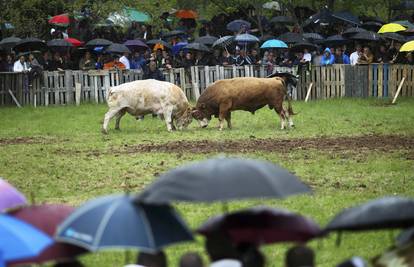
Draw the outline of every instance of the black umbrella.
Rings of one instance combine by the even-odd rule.
[[[350,41],[349,40],[345,38],[341,35],[332,35],[334,36],[329,36],[329,37],[322,41],[320,42],[327,45],[341,45],[346,43]]]
[[[231,44],[234,40],[234,36],[223,36],[213,43],[213,47],[219,46],[220,47],[225,47]]]
[[[386,33],[380,34],[380,36],[386,39],[393,40],[398,42],[403,43],[407,41],[405,37],[397,33],[390,32]]]
[[[73,47],[73,44],[64,39],[53,39],[47,42],[47,46],[52,47]]]
[[[341,231],[343,230],[354,231],[383,229],[402,228],[406,228],[414,225],[414,199],[399,197],[386,197],[367,202],[361,205],[346,209],[336,215],[334,219],[330,221],[326,228],[327,231]]]
[[[368,30],[377,32],[383,25],[384,23],[379,22],[375,21],[366,21],[368,22],[364,22],[361,27]]]
[[[170,38],[178,36],[181,36],[187,34],[183,31],[177,30],[172,30],[174,31],[167,32],[162,34],[162,37],[165,38]]]
[[[397,237],[396,240],[396,244],[400,246],[404,245],[410,242],[414,241],[414,227],[412,227],[402,231]]]
[[[318,46],[308,42],[300,42],[295,44],[291,47],[291,51],[294,52],[302,52],[306,49],[310,51],[313,51],[317,49],[318,47]]]
[[[201,234],[207,236],[214,235],[218,233],[224,234],[230,238],[230,240],[237,244],[241,244],[246,243],[260,245],[281,242],[305,242],[321,235],[321,229],[314,221],[309,218],[285,210],[266,207],[256,207],[251,209],[242,210],[214,217],[208,220],[200,227],[196,231]]]
[[[292,18],[287,16],[275,16],[277,17],[273,17],[270,21],[271,23],[275,23],[276,25],[276,23],[289,25],[293,25],[295,22],[296,21]]]
[[[114,43],[112,44],[106,48],[106,52],[110,53],[121,54],[125,53],[129,53],[131,52],[129,48],[126,45],[117,43]]]
[[[31,38],[27,38],[23,39],[16,44],[13,49],[17,52],[23,52],[39,50],[47,50],[47,46],[45,42],[37,38],[29,37]]]
[[[303,33],[303,37],[307,40],[309,40],[311,42],[323,40],[326,39],[323,36],[317,33]]]
[[[406,1],[401,1],[401,3],[393,6],[390,8],[393,10],[414,10],[414,3],[413,1],[409,1],[405,0]]]
[[[334,12],[331,16],[337,20],[348,23],[354,25],[361,25],[359,18],[351,13],[347,11],[343,11],[339,12]]]
[[[7,37],[9,38],[5,38],[0,41],[0,47],[4,48],[5,49],[10,49],[14,47],[17,43],[21,41],[21,39],[16,37]]]
[[[136,49],[140,48],[147,49],[148,47],[143,41],[138,39],[133,39],[135,40],[128,40],[124,42],[124,45],[128,46],[126,47],[131,47],[132,49]]]
[[[215,158],[179,167],[166,173],[144,190],[141,194],[137,196],[136,200],[151,203],[169,203],[173,201],[207,202],[218,201],[226,201],[238,199],[259,198],[267,197],[278,198],[283,198],[293,194],[308,193],[312,190],[300,181],[299,178],[280,167],[269,162],[249,159],[231,158]]]
[[[226,25],[226,29],[232,32],[237,32],[243,27],[247,28],[245,29],[250,29],[251,25],[250,23],[244,20],[238,19],[240,20],[235,20],[231,22]]]
[[[290,44],[295,43],[302,42],[306,41],[303,35],[302,35],[298,33],[291,32],[287,32],[287,33],[282,34],[276,39],[284,41],[285,43]]]
[[[348,37],[349,37],[357,33],[362,32],[363,32],[367,31],[363,28],[357,27],[353,27],[346,29],[342,34],[343,36]]]
[[[214,36],[210,36],[208,35],[206,36],[200,37],[196,39],[195,38],[195,42],[200,43],[202,44],[211,46],[212,45],[218,40],[218,38]]]
[[[112,41],[111,41],[104,39],[96,38],[98,39],[94,39],[87,42],[86,45],[88,47],[99,47],[104,46],[102,47],[108,46],[112,44]]]
[[[172,45],[171,45],[163,40],[159,39],[153,39],[148,41],[147,40],[146,44],[151,45],[160,44],[167,48],[172,49]]]
[[[360,32],[352,36],[350,39],[362,41],[380,41],[381,39],[380,35],[374,32],[368,31],[363,31],[365,32]]]
[[[205,52],[210,52],[210,49],[206,46],[203,44],[195,42],[188,44],[182,48],[196,51]]]

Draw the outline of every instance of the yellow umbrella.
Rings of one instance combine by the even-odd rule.
[[[401,52],[409,52],[414,51],[414,41],[410,41],[405,43],[401,46],[400,51]]]
[[[407,28],[399,24],[395,23],[388,23],[383,25],[378,32],[379,33],[397,32],[401,31],[405,31],[406,29]]]

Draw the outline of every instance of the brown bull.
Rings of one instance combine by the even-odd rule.
[[[220,130],[223,129],[224,120],[227,121],[228,128],[232,128],[231,121],[231,111],[240,110],[250,111],[253,115],[255,111],[267,105],[279,114],[281,121],[281,129],[285,129],[287,121],[290,127],[294,125],[290,115],[294,115],[289,98],[288,96],[288,109],[284,110],[283,102],[287,94],[285,78],[278,77],[270,78],[263,78],[245,77],[243,78],[236,78],[224,80],[220,80],[207,87],[198,100],[195,108],[193,111],[193,117],[199,121],[201,127],[206,127],[211,119],[213,115],[219,118]]]

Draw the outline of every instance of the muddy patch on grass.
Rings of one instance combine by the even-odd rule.
[[[0,146],[5,145],[9,145],[28,144],[37,144],[45,142],[46,140],[45,138],[37,137],[17,137],[15,138],[7,138],[1,139],[0,137]]]
[[[173,153],[181,155],[188,153],[200,154],[209,153],[246,153],[259,151],[285,153],[296,151],[316,150],[333,152],[346,151],[361,153],[374,151],[383,152],[389,152],[397,150],[404,150],[411,154],[414,150],[414,137],[390,135],[386,136],[369,135],[369,136],[346,137],[324,138],[286,139],[258,139],[254,138],[239,140],[225,140],[221,141],[203,140],[181,141],[169,142],[160,144],[156,143],[129,145],[125,145],[121,147],[115,147],[105,150],[65,150],[61,149],[56,151],[58,153],[72,154],[85,153],[89,156],[98,156],[111,154],[117,156],[124,154],[155,153]]]

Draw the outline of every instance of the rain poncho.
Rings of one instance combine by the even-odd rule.
[[[334,64],[335,58],[333,54],[332,54],[330,49],[328,48],[327,47],[324,51],[324,53],[321,59],[321,60],[320,64],[323,65],[330,65]],[[329,56],[326,56],[327,51],[329,54]]]

